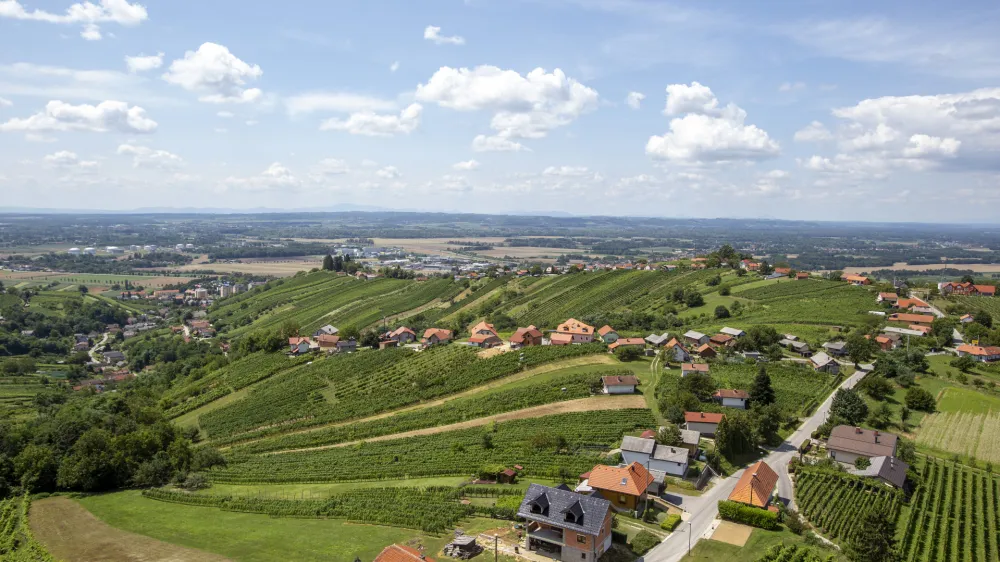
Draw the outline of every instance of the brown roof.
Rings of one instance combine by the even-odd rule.
[[[510,338],[510,341],[516,343],[522,343],[527,338],[538,338],[542,337],[543,333],[533,325],[526,328],[519,328],[514,332]]]
[[[709,371],[709,364],[688,363],[684,363],[681,365],[682,371],[694,371],[708,373]]]
[[[894,456],[896,443],[898,438],[894,434],[844,425],[839,425],[832,430],[827,446],[830,449],[868,456]]]
[[[842,278],[847,281],[855,281],[862,282],[869,281],[868,277],[857,275],[846,275]]]
[[[651,439],[656,437],[657,433],[653,430],[645,430],[640,436],[640,438],[647,439]]]
[[[606,376],[602,377],[602,381],[605,386],[635,386],[639,384],[637,377],[628,375],[630,376]]]
[[[567,333],[553,333],[550,337],[551,343],[555,345],[559,345],[572,343],[572,335]]]
[[[986,294],[995,294],[996,290],[996,286],[982,285],[974,285],[976,291]]]
[[[896,293],[884,292],[880,292],[879,295],[882,299],[894,300],[898,299],[898,295]]]
[[[671,348],[675,346],[679,346],[683,349],[685,349],[682,343],[679,342],[676,337],[670,340],[665,346],[667,348]]]
[[[573,318],[568,319],[557,327],[557,331],[561,333],[576,334],[584,335],[593,334],[595,330],[593,326],[591,326]]]
[[[715,355],[716,353],[714,349],[708,344],[703,344],[697,348],[696,352],[701,355],[708,353],[710,355]]]
[[[710,342],[720,345],[724,345],[734,339],[733,337],[727,334],[717,334],[710,337]]]
[[[388,334],[392,337],[399,336],[404,333],[408,333],[415,336],[415,332],[408,327],[402,326],[393,331]]]
[[[1000,347],[993,347],[975,346],[967,344],[963,344],[957,348],[957,351],[967,353],[971,355],[982,356],[987,356],[1000,355]]]
[[[296,346],[302,343],[310,344],[311,342],[310,338],[306,337],[290,337],[289,340],[289,345],[294,345]]]
[[[747,391],[743,390],[724,389],[720,389],[714,393],[714,397],[723,398],[749,399],[749,395]]]
[[[589,486],[595,489],[606,490],[633,496],[641,496],[655,479],[639,462],[634,462],[629,466],[622,468],[600,465],[595,466],[591,471],[589,479]]]
[[[692,423],[711,423],[716,424],[720,423],[723,418],[725,418],[725,414],[706,412],[684,412],[685,422]]]
[[[762,460],[745,470],[728,499],[732,501],[763,508],[774,490],[778,479],[777,473]]]
[[[484,321],[481,321],[472,328],[471,333],[475,334],[477,332],[483,330],[491,332],[495,334],[496,332],[493,324],[490,324]]]
[[[889,316],[889,321],[893,321],[904,322],[912,324],[930,324],[937,318],[933,315],[898,313],[897,313]]]
[[[324,334],[316,337],[318,342],[321,347],[331,346],[335,346],[340,339],[340,337],[336,335],[328,335]]]
[[[783,274],[787,275],[791,272],[790,268],[777,267],[773,269],[775,273]]]
[[[438,328],[429,328],[424,331],[423,338],[427,339],[433,336],[436,336],[440,339],[451,339],[452,335],[452,331],[450,330]]]
[[[604,336],[611,332],[615,331],[612,327],[608,325],[605,325],[598,330],[598,334],[603,337]]]
[[[496,341],[500,341],[498,336],[494,334],[473,334],[468,340],[469,342],[474,343],[482,343],[495,340]]]
[[[434,559],[422,556],[419,551],[411,547],[403,545],[394,544],[387,547],[375,558],[373,562],[434,562]]]
[[[623,346],[645,346],[646,341],[642,338],[620,338],[607,347],[612,350],[618,347]]]

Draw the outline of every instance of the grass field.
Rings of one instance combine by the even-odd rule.
[[[1000,433],[1000,412],[988,413],[950,412],[937,413],[926,416],[922,422],[916,438],[916,445],[947,453],[962,455],[990,463],[1000,463],[1000,441],[997,437]]]
[[[771,547],[780,544],[795,544],[806,548],[803,536],[794,534],[787,530],[783,529],[779,531],[768,531],[761,529],[754,529],[745,545],[741,547],[709,539],[700,540],[691,551],[682,560],[686,562],[756,562]],[[844,561],[848,559],[833,549],[811,546],[807,547],[824,559],[829,556],[833,556],[835,561]]]
[[[217,509],[160,502],[144,498],[136,490],[88,497],[79,500],[80,504],[103,521],[114,527],[167,542],[217,554],[241,562],[272,562],[276,560],[292,560],[306,562],[353,562],[356,556],[371,561],[388,544],[416,541],[427,547],[427,551],[436,554],[448,541],[449,537],[429,536],[418,531],[375,525],[353,524],[338,520],[272,518],[264,515],[227,512]],[[463,528],[474,533],[495,527],[498,522],[484,519],[472,519],[462,524]]]
[[[76,273],[17,272],[0,271],[0,280],[6,284],[11,283],[27,286],[40,286],[58,282],[60,288],[66,289],[81,285],[85,285],[89,287],[106,287],[116,284],[123,284],[126,280],[133,284],[155,289],[168,285],[186,283],[194,278],[189,276],[166,276],[154,274],[148,275],[127,275]]]
[[[1000,322],[1000,298],[978,297],[949,297],[948,300],[965,306],[974,310],[982,310],[991,314],[995,322]]]
[[[28,376],[0,376],[0,412],[10,416],[15,419],[23,419],[34,416],[37,412],[33,402],[34,396],[46,388],[49,381],[48,377],[35,375]]]

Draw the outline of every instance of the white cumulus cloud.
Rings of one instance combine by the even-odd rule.
[[[904,156],[911,158],[955,157],[962,143],[958,140],[953,138],[944,138],[920,134],[915,134],[910,137],[909,144],[904,150]]]
[[[472,171],[480,167],[480,163],[474,159],[471,159],[467,161],[458,162],[452,165],[452,168],[456,170]]]
[[[183,165],[183,160],[177,155],[164,150],[156,150],[145,146],[128,144],[122,144],[117,149],[117,153],[120,155],[132,156],[133,168],[175,169]]]
[[[650,156],[680,163],[694,164],[712,162],[750,161],[776,157],[780,152],[779,144],[768,136],[767,132],[753,125],[746,124],[746,112],[732,103],[721,109],[717,99],[709,88],[694,81],[691,85],[675,84],[667,87],[667,104],[664,112],[669,115],[686,114],[670,121],[669,130],[664,136],[651,136],[646,145],[646,153]]]
[[[357,135],[390,137],[399,134],[409,134],[419,127],[422,111],[422,105],[414,103],[401,111],[399,115],[391,114],[379,114],[369,111],[353,113],[346,119],[331,118],[322,122],[319,130],[327,130],[342,131]]]
[[[102,36],[99,25],[103,23],[115,23],[126,26],[135,26],[149,18],[145,7],[138,3],[130,3],[126,0],[100,0],[97,4],[90,2],[75,3],[68,7],[65,13],[59,14],[38,9],[28,10],[17,0],[0,0],[0,17],[58,24],[83,24],[81,35],[85,40],[100,40]]]
[[[162,66],[164,57],[164,53],[161,52],[156,55],[147,56],[143,55],[133,56],[126,56],[125,60],[127,68],[130,73],[137,73],[156,69]]]
[[[813,121],[808,125],[795,133],[793,138],[797,142],[820,142],[834,139],[832,134],[820,121]]]
[[[223,187],[230,187],[250,191],[266,191],[280,189],[294,189],[301,185],[300,180],[287,168],[278,162],[273,162],[265,171],[258,175],[246,177],[228,177],[223,182]]]
[[[50,166],[65,169],[72,169],[78,171],[94,171],[98,166],[97,161],[89,161],[81,160],[76,153],[69,151],[58,151],[58,152],[48,155],[43,158],[44,162]]]
[[[520,143],[498,136],[477,135],[473,140],[472,145],[472,149],[477,152],[511,152],[525,151],[530,150]]]
[[[9,107],[13,105],[13,102],[4,98],[0,97],[0,107]]]
[[[462,45],[465,43],[465,39],[460,36],[444,36],[440,34],[442,28],[430,25],[425,28],[423,36],[425,40],[429,40],[438,45],[448,44],[457,45]]]
[[[525,148],[512,139],[532,139],[543,138],[553,129],[570,124],[583,114],[597,108],[599,97],[596,91],[567,76],[561,69],[549,73],[539,67],[524,75],[512,70],[504,70],[494,66],[480,66],[473,69],[442,67],[424,84],[417,85],[416,97],[419,101],[435,103],[442,107],[460,111],[489,111],[494,113],[489,126],[496,132],[492,137],[481,135],[472,142],[480,150],[519,150]]]
[[[639,110],[641,106],[641,102],[645,99],[645,95],[639,92],[631,91],[633,92],[629,92],[626,98],[626,104],[633,109]]]
[[[249,64],[236,57],[223,45],[207,42],[201,45],[197,51],[187,51],[182,59],[175,59],[162,77],[167,82],[200,94],[199,100],[208,103],[239,103],[254,102],[261,98],[263,92],[257,88],[245,88],[247,80],[255,80],[261,77],[263,72],[259,66]]]
[[[125,102],[117,101],[105,101],[95,105],[82,104],[74,105],[55,100],[49,102],[43,111],[26,118],[16,118],[0,124],[0,132],[34,132],[79,131],[102,132],[114,131],[128,133],[149,133],[156,130],[158,124],[146,116],[144,108],[129,105]]]
[[[387,111],[396,109],[396,102],[364,95],[340,92],[309,92],[292,96],[285,100],[286,107],[290,115],[306,114],[316,112],[328,112],[347,113],[368,111],[372,112],[381,111]]]

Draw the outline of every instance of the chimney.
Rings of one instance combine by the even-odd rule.
[[[863,433],[863,431],[860,427],[856,427],[855,430],[856,434],[860,434],[859,435]]]
[[[878,443],[879,441],[879,433],[876,429],[873,433],[874,433],[874,439],[875,443]]]

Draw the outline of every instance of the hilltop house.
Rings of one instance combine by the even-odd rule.
[[[722,406],[742,409],[746,409],[749,398],[748,392],[744,390],[720,389],[713,394],[714,399],[719,401]]]
[[[646,466],[649,470],[662,472],[679,477],[686,475],[688,468],[690,453],[689,449],[685,447],[675,447],[659,444],[652,438],[625,436],[622,440],[621,447],[622,461],[630,465],[636,463],[642,466]]]
[[[864,276],[854,275],[843,275],[842,279],[855,286],[870,285],[872,280]]]
[[[452,331],[450,330],[438,328],[429,328],[424,331],[421,343],[426,347],[450,342],[453,336]]]
[[[832,459],[852,466],[858,457],[870,458],[881,456],[895,456],[898,439],[894,434],[844,425],[833,428],[827,443],[827,448]]]
[[[700,373],[705,375],[709,374],[709,365],[704,363],[683,363],[681,366],[681,371],[682,377],[686,376],[692,373]]]
[[[530,484],[516,515],[526,521],[527,549],[532,552],[543,552],[549,557],[563,561],[573,561],[596,562],[611,546],[611,531],[613,512],[611,502],[603,498],[575,493],[567,489],[546,487],[538,484]]]
[[[755,464],[747,467],[729,496],[728,500],[760,508],[765,508],[769,505],[774,494],[778,479],[777,473],[767,464],[762,460]]]
[[[557,326],[556,333],[561,336],[570,336],[570,343],[590,343],[593,341],[595,330],[593,326],[588,325],[573,318],[571,318]],[[554,336],[551,341],[555,342]]]
[[[967,344],[963,344],[956,348],[960,357],[968,356],[980,362],[989,362],[1000,361],[1000,347],[992,346],[976,346]]]
[[[810,362],[815,371],[820,372],[824,372],[832,374],[839,374],[839,363],[824,352],[818,352],[810,358]]]
[[[637,377],[628,375],[624,376],[615,375],[613,376],[606,376],[602,377],[603,391],[606,394],[632,394],[636,392],[636,387],[639,383]]]
[[[588,479],[584,486],[588,486],[610,502],[618,510],[634,511],[641,508],[640,502],[646,498],[647,490],[655,481],[653,476],[641,463],[634,462],[625,467],[613,467],[606,465],[596,465],[591,471]],[[686,462],[686,451],[679,449]]]
[[[609,351],[613,352],[622,347],[635,347],[641,349],[645,348],[646,341],[642,338],[620,338],[608,346]]]
[[[683,336],[686,342],[693,344],[700,345],[707,344],[710,340],[709,336],[699,332],[692,330],[687,332]]]
[[[619,337],[618,333],[614,329],[608,325],[605,325],[596,332],[606,344],[611,344],[617,341]]]
[[[537,346],[542,344],[543,335],[541,331],[537,329],[533,324],[525,328],[518,328],[509,339],[509,343],[513,349],[531,346]]]
[[[705,412],[684,412],[685,422],[685,429],[696,431],[703,435],[714,436],[721,420],[725,418],[725,414]]]

